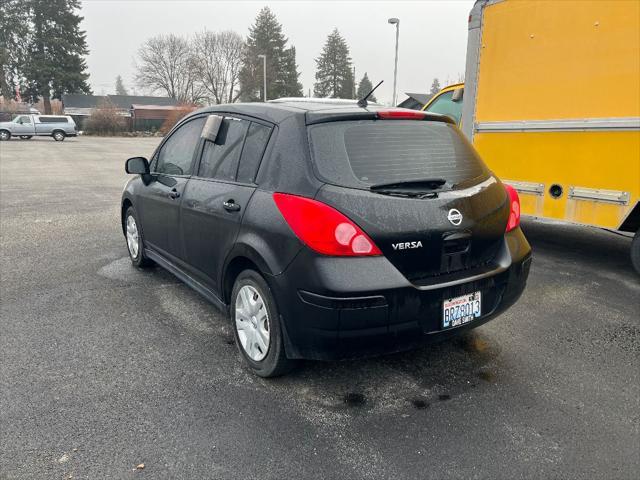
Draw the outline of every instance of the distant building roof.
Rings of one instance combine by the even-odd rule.
[[[178,100],[167,97],[116,95],[97,96],[93,95],[69,94],[62,96],[62,101],[65,109],[89,109],[96,108],[102,102],[107,101],[113,103],[117,108],[126,109],[130,109],[132,105],[144,105],[167,106],[173,106],[178,104]]]
[[[409,108],[418,110],[422,108],[433,96],[432,94],[416,93],[410,93],[406,92],[405,94],[409,97],[402,101],[397,107]]]

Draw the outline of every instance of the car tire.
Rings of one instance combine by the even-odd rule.
[[[635,234],[632,240],[630,252],[631,262],[637,273],[640,274],[640,228]]]
[[[11,134],[9,131],[5,130],[0,130],[0,141],[7,141],[11,139]]]
[[[62,131],[55,131],[52,133],[52,137],[53,137],[55,141],[64,141],[64,140],[66,136],[64,132]]]
[[[32,136],[30,135],[22,135],[21,134],[20,139],[24,140],[28,140],[32,138]]]
[[[124,230],[127,247],[132,264],[136,267],[143,268],[151,266],[154,262],[146,257],[144,253],[144,242],[142,232],[138,218],[134,208],[131,205],[126,211],[124,219]]]
[[[232,291],[230,305],[230,314],[232,326],[237,347],[245,363],[254,374],[264,378],[280,376],[290,371],[296,363],[286,357],[283,336],[278,309],[272,291],[262,276],[254,270],[244,270],[237,277]],[[266,344],[266,350],[260,346]]]

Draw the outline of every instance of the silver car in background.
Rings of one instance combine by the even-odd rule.
[[[71,116],[59,115],[45,115],[24,114],[16,116],[11,122],[0,122],[0,141],[10,140],[13,135],[25,140],[32,138],[34,136],[51,136],[57,141],[62,141],[68,136],[77,136],[78,132],[78,128]]]

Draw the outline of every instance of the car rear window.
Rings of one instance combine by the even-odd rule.
[[[41,123],[67,123],[68,121],[67,117],[59,117],[52,116],[48,117],[39,117],[40,124]]]
[[[365,120],[359,121],[331,122],[309,126],[308,131],[313,161],[320,176],[329,183],[355,188],[368,188],[370,185],[433,178],[443,178],[449,183],[455,185],[486,175],[488,171],[474,149],[454,126],[443,122],[404,120]]]

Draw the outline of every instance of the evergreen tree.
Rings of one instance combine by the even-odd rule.
[[[45,114],[51,114],[50,98],[60,98],[63,93],[92,93],[87,82],[89,75],[86,71],[86,63],[83,57],[88,53],[85,32],[80,30],[81,16],[75,12],[80,8],[80,0],[22,0],[30,21],[31,30],[28,47],[28,56],[21,72],[27,83],[24,93],[24,97],[31,97],[35,103],[41,96],[44,100]]]
[[[26,44],[25,40],[28,39],[29,27],[26,16],[24,14],[22,0],[2,0],[0,3],[0,94],[6,99],[10,99],[15,98],[15,88],[21,80],[20,70],[26,58]]]
[[[254,24],[250,27],[243,59],[243,66],[240,73],[241,99],[245,101],[261,101],[263,97],[263,60],[257,55],[266,55],[266,61],[267,98],[271,99],[290,96],[302,96],[302,86],[298,79],[299,75],[295,58],[296,52],[294,47],[286,48],[287,39],[282,32],[282,26],[268,7],[264,7],[257,16]]]
[[[349,99],[354,98],[354,83],[351,58],[349,55],[349,49],[347,43],[336,28],[328,37],[320,57],[316,59],[317,70],[315,75],[316,81],[314,85],[314,95],[320,97],[342,98]]]
[[[434,95],[438,93],[441,89],[440,83],[438,79],[439,78],[434,78],[434,79],[431,86],[430,93],[432,95]]]
[[[119,74],[116,78],[115,91],[117,96],[118,95],[124,95],[124,96],[128,95],[128,93],[125,87],[121,76]]]
[[[372,83],[368,77],[366,71],[364,75],[360,81],[358,86],[357,93],[356,97],[359,99],[364,98],[373,88]],[[377,100],[374,93],[367,100],[374,103],[378,101]]]

